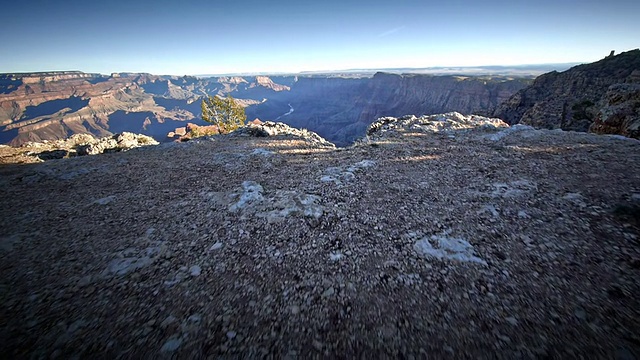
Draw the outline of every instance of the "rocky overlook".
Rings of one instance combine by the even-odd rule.
[[[632,358],[640,356],[640,282],[640,141],[617,136],[534,129],[524,125],[509,126],[501,120],[451,114],[380,119],[367,128],[368,137],[347,148],[336,148],[303,131],[296,133],[278,124],[234,134],[135,148],[125,152],[51,160],[39,164],[0,165],[0,241],[1,295],[0,349],[5,357],[88,357],[98,353],[108,357],[352,358],[365,356],[402,358]]]
[[[525,124],[540,128],[608,133],[640,138],[640,69],[640,50],[636,49],[613,56],[609,56],[595,63],[579,65],[561,73],[552,72],[539,76],[532,85],[519,91],[508,100],[501,104],[493,114],[511,124]]]

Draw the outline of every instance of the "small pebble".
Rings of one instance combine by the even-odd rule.
[[[163,352],[172,352],[178,349],[182,342],[182,340],[178,338],[175,338],[168,340],[162,347],[160,351]]]
[[[220,242],[217,242],[215,243],[211,246],[209,250],[212,251],[218,250],[222,248],[223,246],[224,245]]]
[[[201,273],[201,267],[197,265],[193,265],[189,270],[191,275],[194,276],[199,276]]]

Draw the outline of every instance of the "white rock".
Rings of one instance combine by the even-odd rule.
[[[333,296],[335,293],[335,289],[332,287],[329,288],[323,292],[322,297],[325,298]]]
[[[219,242],[215,242],[210,248],[209,251],[213,251],[221,249],[223,247],[223,243]]]
[[[242,192],[239,194],[235,194],[235,196],[240,196],[237,202],[229,207],[229,211],[237,211],[242,209],[246,207],[252,203],[258,202],[263,200],[263,196],[262,194],[264,190],[262,186],[256,182],[252,181],[244,181],[242,184]]]
[[[194,276],[199,276],[201,273],[201,267],[197,265],[192,265],[189,270],[191,275]]]
[[[115,195],[111,195],[94,201],[95,204],[104,205],[108,204],[112,202],[116,199]]]
[[[527,214],[524,210],[522,210],[518,212],[518,217],[524,219],[530,219],[531,217],[531,216]]]
[[[505,318],[505,320],[506,321],[511,324],[511,325],[516,326],[518,323],[517,319],[514,317],[509,317]]]
[[[178,349],[182,342],[182,340],[178,338],[175,338],[168,340],[162,347],[160,351],[163,352],[172,352]]]
[[[466,262],[473,262],[485,265],[488,264],[482,259],[473,255],[474,250],[471,244],[465,240],[460,238],[451,238],[444,236],[438,236],[434,235],[429,238],[425,238],[416,242],[414,245],[414,250],[419,254],[427,257],[431,257],[439,259],[445,259]]]
[[[272,151],[270,151],[263,148],[257,148],[253,150],[251,154],[254,155],[256,155],[265,156],[265,157],[273,155],[275,153]]]
[[[493,134],[488,137],[489,140],[493,141],[497,141],[502,139],[505,137],[518,132],[529,131],[535,130],[533,127],[525,125],[520,124],[516,124],[497,133]]]

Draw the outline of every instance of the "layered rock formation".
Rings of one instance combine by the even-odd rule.
[[[158,145],[159,143],[152,138],[144,135],[125,132],[102,138],[97,138],[88,134],[75,134],[67,139],[61,140],[38,142],[28,142],[18,147],[12,147],[4,145],[0,145],[0,164],[19,163],[36,163],[48,160],[77,157],[75,156],[94,155],[116,152],[126,151],[143,146]]]
[[[497,104],[528,83],[527,78],[515,79],[500,77],[477,77],[377,74],[373,77],[305,76],[274,76],[199,78],[188,76],[159,76],[142,73],[115,73],[108,76],[75,72],[56,72],[35,74],[4,74],[0,80],[0,143],[19,145],[28,141],[63,139],[73,134],[82,133],[104,136],[123,131],[143,133],[162,141],[166,139],[166,134],[188,121],[198,125],[206,124],[199,118],[201,97],[205,95],[232,95],[245,109],[250,118],[256,117],[284,122],[292,126],[308,128],[341,145],[349,144],[362,135],[371,121],[380,116],[395,116],[407,113],[425,114],[436,112],[451,111],[487,113],[493,110]]]
[[[371,78],[301,78],[292,86],[290,91],[252,109],[247,109],[248,114],[266,118],[279,116],[279,120],[296,127],[304,127],[312,130],[339,145],[347,145],[363,135],[368,125],[377,118],[383,116],[400,116],[407,113],[420,115],[454,111],[469,114],[473,113],[482,114],[489,114],[503,101],[528,84],[530,80],[525,78],[491,77],[440,76],[422,75],[404,75],[377,73]],[[282,104],[278,107],[274,107],[275,103]]]
[[[156,132],[165,122],[190,120],[195,116],[188,111],[180,109],[167,109],[156,104],[152,95],[145,92],[135,79],[146,75],[121,75],[108,77],[100,75],[74,72],[62,73],[22,74],[4,75],[5,81],[12,81],[16,84],[10,90],[0,93],[0,124],[3,125],[1,141],[13,145],[19,145],[30,141],[35,142],[46,140],[64,139],[74,134],[92,134],[100,137],[111,135],[116,130],[126,130]]]
[[[580,65],[560,73],[556,72],[547,73],[537,78],[532,85],[519,91],[501,105],[493,114],[511,124],[520,123],[540,128],[582,131],[610,132],[611,133],[637,137],[637,130],[640,126],[640,119],[633,108],[636,97],[634,90],[635,86],[629,84],[640,84],[640,50],[634,50],[614,56],[609,56],[595,63]],[[623,106],[620,101],[630,102]],[[597,124],[592,126],[597,119]]]
[[[244,107],[261,103],[269,93],[288,90],[287,86],[277,84],[265,77],[256,77],[251,83],[241,78],[224,78],[203,80],[193,77],[158,76],[144,73],[115,73],[110,76],[77,72],[52,72],[27,74],[0,74],[0,142],[16,146],[30,141],[35,142],[46,140],[64,139],[74,134],[91,134],[101,137],[124,131],[141,132],[163,141],[169,131],[185,121],[192,121],[203,124],[199,117],[199,101],[204,94],[224,94],[236,92],[250,97],[237,99]],[[244,83],[244,87],[237,86]]]

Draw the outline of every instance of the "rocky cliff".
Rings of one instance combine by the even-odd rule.
[[[289,128],[273,123],[252,134],[232,134],[138,148],[125,152],[52,160],[40,164],[0,165],[0,352],[8,358],[92,358],[97,352],[106,358],[452,358],[469,359],[572,358],[631,359],[640,357],[640,239],[640,141],[617,136],[534,129],[523,125],[508,126],[498,119],[448,114],[380,119],[370,126],[369,139],[347,148],[335,148],[317,139],[292,136]]]
[[[398,116],[408,113],[414,113],[419,115],[455,111],[467,114],[490,114],[503,101],[531,82],[528,78],[514,78],[498,76],[487,77],[444,76],[376,73],[372,78],[301,78],[292,86],[290,91],[256,107],[250,114],[262,118],[267,114],[271,116],[279,116],[279,120],[288,123],[293,126],[309,128],[339,145],[349,144],[363,135],[368,125],[377,118],[383,116]]]
[[[595,63],[580,65],[563,72],[553,72],[538,76],[532,85],[519,91],[501,105],[493,114],[511,124],[521,123],[540,128],[585,131],[605,132],[638,137],[638,130],[640,126],[640,119],[634,107],[638,99],[632,84],[640,84],[640,50],[633,50],[614,56],[609,56]],[[619,101],[627,101],[627,105],[621,105]],[[613,114],[619,110],[623,112]]]
[[[262,76],[202,78],[187,76],[159,76],[143,73],[115,73],[108,76],[75,72],[54,72],[30,74],[5,74],[0,77],[0,142],[18,145],[30,141],[63,139],[75,134],[91,134],[101,137],[124,131],[146,134],[164,142],[168,133],[181,126],[187,121],[200,125],[205,123],[199,118],[201,98],[206,95],[233,95],[246,110],[248,117],[280,121],[296,127],[308,128],[341,145],[349,144],[362,135],[369,124],[379,116],[396,116],[407,113],[425,114],[449,111],[468,113],[489,113],[502,101],[530,82],[527,78],[408,75],[377,74],[373,77],[307,76]]]
[[[136,81],[146,75],[134,74],[119,74],[107,77],[102,75],[73,72],[29,74],[14,74],[4,75],[4,91],[0,92],[0,123],[3,127],[0,136],[2,142],[17,145],[30,141],[64,139],[74,134],[92,134],[100,137],[109,135],[116,131],[130,130],[134,131],[146,129],[153,134],[156,127],[171,121],[182,121],[195,117],[189,111],[181,109],[167,109],[155,103],[153,96],[143,90],[144,82]]]

